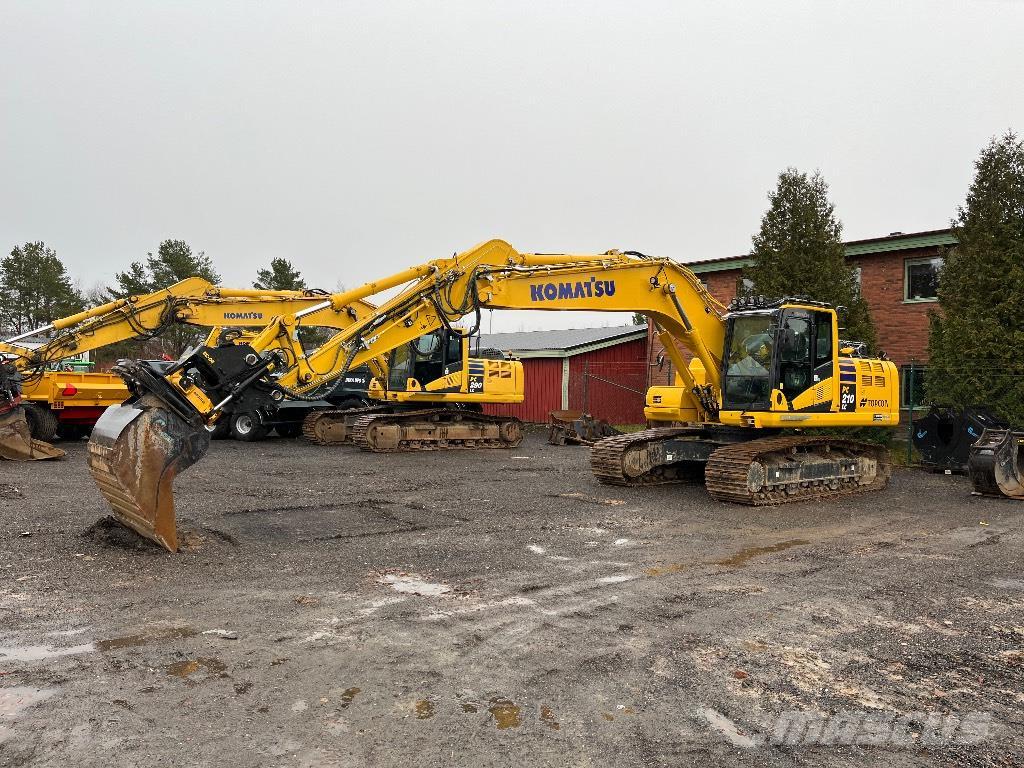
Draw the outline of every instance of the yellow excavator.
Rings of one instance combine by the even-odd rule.
[[[276,291],[221,288],[200,278],[189,278],[157,292],[127,297],[57,320],[45,326],[0,342],[0,458],[19,461],[61,458],[65,452],[33,437],[25,414],[25,397],[53,374],[47,370],[68,357],[130,339],[155,337],[173,325],[182,324],[213,329],[202,348],[229,347],[252,337],[252,330],[243,333],[239,328],[261,329],[276,316],[301,312],[324,303],[325,293],[317,291]],[[340,330],[374,313],[374,305],[355,300],[342,311],[309,312],[305,315],[308,325]],[[85,387],[86,379],[101,379],[103,399],[119,403],[131,394],[117,376],[77,373],[79,386]],[[367,365],[376,376],[387,373],[379,359],[370,359]],[[23,346],[24,339],[48,335],[45,343],[31,347]],[[296,337],[286,345],[293,354],[302,354],[302,342]],[[274,343],[264,336],[264,344]]]
[[[253,387],[292,398],[303,395],[374,358],[391,354],[387,374],[374,380],[370,396],[403,409],[324,417],[344,421],[356,445],[379,451],[513,445],[522,437],[518,421],[450,406],[508,401],[522,398],[521,367],[507,361],[472,358],[468,347],[483,309],[639,312],[651,317],[678,374],[674,386],[652,387],[647,394],[646,418],[667,426],[602,439],[591,448],[591,467],[600,483],[635,485],[692,480],[702,468],[707,488],[716,499],[756,505],[822,498],[884,487],[889,477],[888,453],[879,447],[820,433],[786,434],[786,429],[892,427],[899,419],[897,370],[890,361],[856,356],[856,346],[840,341],[836,308],[804,299],[746,300],[727,308],[714,299],[691,271],[670,259],[616,251],[599,254],[521,254],[501,240],[491,240],[450,258],[431,261],[353,290],[332,295],[316,308],[278,318],[236,350],[200,349],[160,376],[136,362],[124,362],[118,369],[137,399],[103,414],[90,443],[90,465],[98,485],[119,516],[145,535],[174,550],[174,526],[171,481],[176,473],[200,459],[208,447],[205,429],[232,400]],[[291,336],[281,330],[299,327],[309,311],[343,311],[350,304],[400,286],[399,292],[369,315],[338,332],[313,353],[304,356],[286,348]],[[469,330],[454,325],[469,316],[473,321]],[[694,356],[687,366],[683,350]]]

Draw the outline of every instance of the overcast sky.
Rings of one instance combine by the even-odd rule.
[[[0,0],[0,249],[39,239],[55,248],[84,287],[106,280],[171,236],[211,255],[228,285],[243,286],[275,255],[290,258],[314,286],[350,286],[500,236],[522,251],[634,249],[687,261],[746,253],[778,172],[786,166],[823,171],[848,239],[944,227],[962,200],[979,150],[993,134],[1024,129],[1024,2],[905,2],[443,2],[12,2]],[[622,317],[495,312],[494,331],[617,323]]]

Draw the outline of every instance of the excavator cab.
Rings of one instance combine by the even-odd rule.
[[[418,338],[392,351],[389,356],[388,390],[393,391],[406,391],[410,379],[424,384],[461,370],[463,361],[463,340],[468,344],[468,339],[461,339],[445,329],[441,329]]]
[[[797,400],[814,385],[833,378],[834,310],[803,307],[785,307],[775,309],[737,313],[729,317],[726,338],[727,353],[723,368],[723,410],[771,410],[782,403],[773,401],[772,392],[782,393],[787,402]],[[824,406],[831,398],[818,404]]]
[[[800,300],[789,300],[757,303],[748,300],[726,317],[725,349],[722,364],[721,418],[723,423],[764,428],[795,427],[837,427],[868,426],[898,422],[898,376],[894,364],[884,359],[857,358],[841,354],[836,311],[829,305]]]

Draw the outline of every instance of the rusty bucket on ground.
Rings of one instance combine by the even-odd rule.
[[[557,410],[549,412],[549,430],[548,443],[554,445],[576,444],[592,445],[602,438],[623,434],[614,428],[605,420],[595,419],[592,415],[576,410]]]
[[[147,394],[134,402],[108,408],[95,425],[89,443],[89,469],[102,494],[110,504],[115,516],[120,522],[172,552],[178,549],[172,485],[175,477],[205,455],[210,443],[210,434],[201,423],[186,421],[154,394]]]
[[[0,414],[0,459],[15,461],[28,461],[58,459],[65,457],[65,451],[40,440],[33,439],[23,408],[18,404],[6,411]]]

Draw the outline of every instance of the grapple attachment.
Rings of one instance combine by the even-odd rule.
[[[40,440],[33,439],[23,408],[17,406],[0,414],[0,459],[16,461],[28,461],[52,459],[59,459],[65,456],[64,451]]]
[[[574,410],[554,410],[549,413],[549,433],[548,442],[553,445],[563,445],[567,443],[587,445],[594,445],[598,440],[623,434],[611,426],[607,421],[595,418],[590,414]]]
[[[210,435],[200,421],[188,421],[170,408],[156,394],[147,393],[133,403],[108,407],[94,428],[88,446],[90,471],[101,492],[110,504],[117,520],[174,553],[178,549],[172,487],[174,477],[204,456],[210,444]]]
[[[971,480],[975,491],[985,495],[1000,496],[1024,500],[1024,431],[1005,429],[985,429],[981,436],[971,447],[968,466]]]

